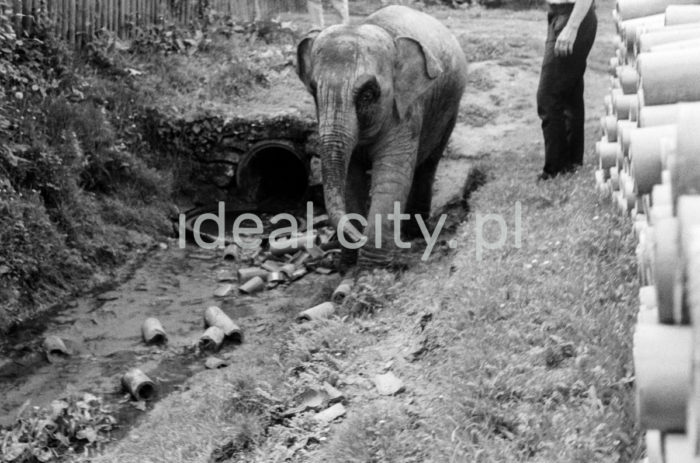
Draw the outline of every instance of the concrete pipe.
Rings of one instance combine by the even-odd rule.
[[[208,306],[204,313],[204,318],[205,326],[208,327],[215,326],[221,329],[226,337],[236,342],[242,342],[242,330],[230,317],[217,306]]]
[[[665,461],[667,463],[696,463],[695,451],[691,445],[691,441],[686,434],[674,433],[666,433],[664,437],[663,445]]]
[[[141,330],[143,339],[146,344],[163,344],[167,343],[167,336],[159,320],[153,317],[149,317],[143,322]]]
[[[647,430],[645,438],[646,448],[646,463],[664,463],[663,441],[663,437],[661,432],[657,430]]]
[[[620,187],[619,180],[619,171],[617,167],[616,165],[616,167],[612,167],[609,171],[609,176],[611,189],[614,193],[614,191],[618,191]]]
[[[337,287],[332,294],[331,299],[335,304],[341,304],[351,292],[354,282],[352,279],[343,279]]]
[[[618,141],[620,145],[621,150],[619,160],[621,166],[623,161],[628,155],[630,139],[630,132],[637,129],[637,124],[628,120],[620,120],[617,125]]]
[[[695,4],[698,0],[649,0],[645,1],[635,0],[618,0],[615,9],[618,18],[624,22],[635,18],[646,17],[659,14],[664,13],[669,5],[680,4]]]
[[[621,26],[622,36],[628,51],[633,51],[636,42],[639,36],[643,32],[660,29],[664,27],[665,18],[665,14],[662,13],[656,14],[622,21]]]
[[[133,368],[126,373],[122,378],[121,382],[124,389],[129,392],[132,397],[137,401],[153,399],[156,394],[156,388],[155,384],[144,372],[137,368]]]
[[[307,309],[300,313],[297,317],[297,321],[308,321],[329,318],[335,312],[336,308],[335,304],[332,302],[325,302],[311,308]]]
[[[636,94],[639,81],[639,75],[634,67],[630,66],[622,66],[618,69],[617,73],[620,86],[624,94]]]
[[[679,290],[679,295],[676,300],[676,307],[675,311],[680,314],[682,322],[690,322],[691,318],[690,302],[690,295],[688,282],[690,273],[694,270],[690,267],[689,260],[689,256],[693,247],[693,241],[697,235],[696,233],[700,224],[700,195],[683,195],[678,198],[677,205],[677,215],[679,226],[680,253],[682,262],[682,273]]]
[[[209,326],[199,339],[198,345],[200,350],[204,352],[215,352],[219,350],[224,340],[225,336],[224,331],[220,328],[216,326]]]
[[[700,38],[693,38],[695,39],[684,40],[666,44],[653,46],[650,51],[654,53],[673,51],[690,50],[699,51],[700,47]]]
[[[620,152],[621,148],[617,142],[613,143],[605,142],[599,142],[599,160],[600,168],[609,171],[610,167],[616,167],[618,160],[622,157]]]
[[[635,181],[636,194],[641,195],[650,194],[654,185],[661,183],[661,178],[662,168],[660,139],[664,137],[675,137],[676,125],[665,125],[646,128],[639,128],[630,133],[630,140],[629,157],[631,161],[631,171]]]
[[[651,201],[651,205],[654,207],[670,207],[673,205],[671,188],[670,185],[662,183],[663,184],[656,185],[652,188]]]
[[[659,312],[659,322],[664,323],[674,323],[675,319],[674,312],[676,293],[676,284],[680,277],[679,266],[679,244],[678,240],[679,232],[678,220],[673,217],[658,220],[654,225],[654,267],[655,285],[657,289],[657,305]]]
[[[267,279],[267,274],[264,280],[261,276],[255,276],[239,287],[239,292],[246,294],[253,294],[263,290],[265,287],[265,283]]]
[[[700,22],[700,5],[697,5],[697,1],[691,1],[685,0],[678,1],[674,0],[665,10],[665,26],[671,26],[696,23]],[[693,3],[691,4],[685,4],[687,3]]]
[[[634,345],[633,349],[635,373],[636,401],[639,425],[643,428],[667,431],[681,431],[685,429],[689,389],[691,377],[692,328],[654,324],[637,325],[633,341]]]
[[[43,344],[42,346],[47,359],[49,363],[53,363],[56,358],[65,357],[70,355],[70,352],[64,342],[60,337],[53,335],[49,335],[43,340]]]
[[[641,108],[638,120],[638,124],[640,128],[643,128],[662,125],[674,124],[677,122],[678,104],[669,104],[667,105],[645,106]]]
[[[700,101],[700,81],[697,70],[700,69],[700,53],[696,53],[691,50],[678,51],[659,53],[641,53],[637,59],[637,68],[641,77],[640,86],[640,97],[642,106],[676,103],[682,101]]]
[[[617,118],[619,120],[623,120],[630,119],[630,115],[633,106],[638,105],[639,101],[636,93],[630,95],[622,93],[621,88],[619,93],[616,92],[612,94],[613,109],[613,113]]]
[[[612,115],[613,111],[612,106],[612,98],[610,94],[604,96],[603,105],[604,103],[604,111],[606,115]],[[616,89],[619,90],[621,89]]]
[[[617,118],[613,115],[607,115],[602,118],[602,124],[604,133],[607,141],[611,143],[617,141]]]
[[[252,267],[248,268],[242,268],[237,271],[238,283],[243,284],[252,279],[256,277],[267,279],[268,275],[268,271],[264,269],[256,267]]]
[[[670,43],[696,38],[700,38],[700,26],[685,25],[669,26],[640,34],[636,46],[637,54],[650,51],[653,47]]]
[[[669,168],[671,175],[671,184],[674,204],[679,195],[691,195],[700,193],[700,157],[698,153],[700,149],[700,107],[691,105],[681,104],[679,106],[675,156],[668,160]]]
[[[301,202],[307,193],[309,174],[309,159],[297,145],[286,140],[266,140],[253,145],[242,159],[238,167],[236,175],[237,185],[249,199],[265,209],[284,210],[290,206],[294,206]]]

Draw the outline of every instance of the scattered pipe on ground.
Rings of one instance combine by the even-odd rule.
[[[293,276],[296,270],[297,270],[295,265],[291,263],[286,263],[288,264],[285,264],[279,268],[279,271],[287,276],[287,278],[293,279],[292,278]]]
[[[43,342],[43,349],[47,358],[47,360],[51,363],[55,357],[62,357],[69,356],[70,352],[66,346],[63,340],[59,337],[54,335],[50,335],[45,338]]]
[[[133,398],[137,401],[146,400],[151,400],[156,395],[156,388],[155,384],[144,372],[137,368],[132,368],[122,378],[122,385],[125,390],[130,393]]]
[[[240,286],[239,291],[246,294],[253,294],[258,292],[265,288],[265,281],[261,276],[256,276],[246,281],[243,285]]]
[[[146,344],[163,344],[167,343],[167,337],[166,333],[158,319],[152,317],[148,317],[143,323],[141,329],[143,339]]]
[[[332,302],[338,305],[342,303],[349,294],[351,293],[354,282],[352,279],[343,279],[334,291],[331,298]]]
[[[334,302],[325,302],[323,303],[303,311],[297,316],[297,321],[308,321],[321,319],[328,318],[334,313],[336,308]]]
[[[198,344],[199,349],[204,352],[215,352],[219,350],[222,344],[225,337],[225,334],[223,330],[217,326],[211,326],[207,328],[200,338]]]
[[[233,291],[234,287],[231,283],[227,283],[221,285],[215,289],[214,294],[215,297],[219,297],[220,298],[228,296],[232,291]]]
[[[272,285],[276,285],[285,282],[287,278],[285,274],[280,271],[269,272],[267,279],[267,283]]]
[[[225,260],[229,260],[240,261],[240,249],[238,245],[234,244],[229,244],[224,248],[223,253],[223,257]]]
[[[237,273],[239,283],[243,284],[257,277],[267,279],[268,271],[264,269],[255,267],[248,268],[239,269]]]
[[[217,306],[208,306],[204,313],[204,320],[206,328],[214,326],[220,328],[223,332],[225,336],[233,341],[238,343],[242,342],[242,330],[226,313]]]

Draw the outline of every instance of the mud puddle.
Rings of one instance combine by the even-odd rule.
[[[95,296],[81,298],[69,307],[60,308],[30,326],[9,335],[0,346],[0,356],[4,359],[0,366],[0,425],[10,424],[25,401],[30,400],[32,406],[46,406],[53,400],[71,392],[88,392],[101,395],[113,406],[121,427],[127,427],[142,412],[135,408],[121,389],[120,378],[129,368],[139,367],[158,383],[157,401],[176,389],[187,379],[203,369],[206,356],[197,352],[196,343],[204,330],[203,313],[208,305],[217,305],[242,327],[245,339],[261,335],[272,322],[292,323],[297,310],[303,309],[320,287],[339,278],[336,274],[329,275],[309,274],[293,283],[250,296],[236,293],[222,298],[213,296],[221,272],[235,273],[239,265],[224,259],[220,250],[205,251],[188,244],[185,249],[179,249],[173,240],[168,249],[155,251],[131,279],[112,291]],[[158,317],[168,335],[168,344],[162,347],[144,345],[141,336],[141,324],[148,317]],[[49,363],[42,350],[42,341],[46,335],[56,335],[64,340],[72,355]],[[225,359],[238,348],[236,344],[225,344],[216,356]]]

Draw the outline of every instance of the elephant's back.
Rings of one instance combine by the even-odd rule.
[[[460,72],[466,72],[466,62],[462,48],[453,33],[442,23],[431,15],[416,10],[409,7],[398,5],[391,5],[377,11],[366,18],[364,22],[368,24],[374,24],[384,29],[394,38],[404,36],[418,40],[424,47],[428,47],[434,55],[440,57],[441,61],[454,70]]]

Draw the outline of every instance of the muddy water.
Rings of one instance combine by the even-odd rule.
[[[101,395],[116,408],[121,424],[128,424],[140,413],[129,402],[120,385],[120,378],[130,367],[139,367],[159,384],[159,399],[166,395],[191,376],[204,368],[204,357],[196,351],[197,340],[203,331],[203,312],[208,305],[217,305],[241,326],[246,337],[264,330],[271,323],[291,323],[295,312],[304,308],[320,287],[337,279],[336,275],[327,276],[311,274],[285,287],[279,287],[251,296],[240,295],[235,291],[224,299],[213,296],[221,272],[237,270],[236,264],[222,259],[221,251],[205,251],[189,245],[183,251],[173,241],[168,249],[155,251],[129,280],[113,291],[80,299],[72,306],[58,309],[27,329],[15,332],[0,344],[0,379],[0,424],[9,424],[24,401],[31,400],[32,405],[42,406],[71,391],[87,391]],[[141,323],[148,317],[157,317],[168,334],[168,344],[162,347],[145,345],[141,338]],[[50,334],[62,337],[73,354],[69,357],[49,364],[41,349],[42,338]],[[238,347],[230,344],[224,346],[217,356],[224,358]]]

